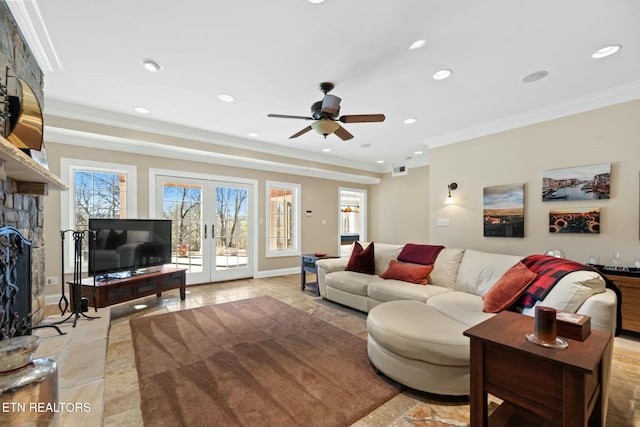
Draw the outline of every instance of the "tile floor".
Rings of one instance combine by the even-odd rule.
[[[366,339],[366,314],[321,299],[309,290],[301,291],[299,287],[299,274],[260,279],[250,279],[187,287],[187,299],[180,302],[177,290],[166,292],[160,297],[151,296],[99,310],[97,314],[101,318],[94,320],[80,319],[76,328],[71,328],[70,322],[64,323],[64,329],[70,331],[67,335],[59,336],[47,328],[38,330],[43,338],[36,357],[45,355],[58,361],[60,381],[60,401],[79,402],[90,402],[91,412],[61,414],[60,427],[83,426],[143,426],[139,407],[140,401],[134,355],[129,324],[129,318],[187,309],[265,295],[276,298],[358,336]],[[412,414],[420,412],[424,402],[434,403],[434,397],[408,389],[356,423],[355,427],[374,426],[398,426],[411,427],[444,424],[430,424],[411,418]],[[456,411],[456,407],[465,408],[466,399],[445,397],[435,403]],[[619,345],[640,352],[640,340],[633,338],[620,338]],[[88,315],[96,315],[91,308]],[[46,318],[60,319],[59,315]]]

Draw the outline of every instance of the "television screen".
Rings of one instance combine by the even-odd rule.
[[[171,263],[171,220],[131,219],[94,219],[89,219],[89,230],[93,232],[88,239],[89,243],[88,271],[90,276],[94,276],[117,272],[134,273],[138,270],[148,267],[162,265]]]

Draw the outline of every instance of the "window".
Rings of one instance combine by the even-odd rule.
[[[61,192],[61,230],[83,230],[87,228],[89,218],[136,218],[137,210],[135,194],[136,184],[136,170],[135,166],[113,164],[81,160],[61,158],[61,178],[69,184],[69,192]],[[66,233],[65,238],[66,272],[71,271],[73,264],[73,248],[72,237],[70,233]],[[87,235],[83,241],[83,261],[87,261]]]
[[[300,255],[300,213],[299,200],[300,186],[296,184],[292,184],[269,181],[266,184],[267,193],[266,197],[267,201],[267,256],[285,256]]]

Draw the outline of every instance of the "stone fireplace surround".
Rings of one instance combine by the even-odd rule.
[[[14,179],[8,176],[5,180],[0,178],[0,226],[12,226],[16,228],[28,239],[32,241],[32,301],[33,325],[40,323],[44,316],[44,289],[45,285],[44,268],[45,263],[44,252],[45,246],[43,230],[44,216],[42,195],[23,194],[18,191],[19,185]],[[39,101],[43,106],[43,73],[26,43],[8,7],[4,1],[0,1],[0,81],[5,82],[7,71],[11,70],[16,77],[22,79],[30,85]]]

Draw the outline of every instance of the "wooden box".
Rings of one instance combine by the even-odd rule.
[[[581,341],[584,341],[591,332],[591,327],[590,316],[580,314],[557,311],[556,317],[557,319],[557,335],[563,337]]]

